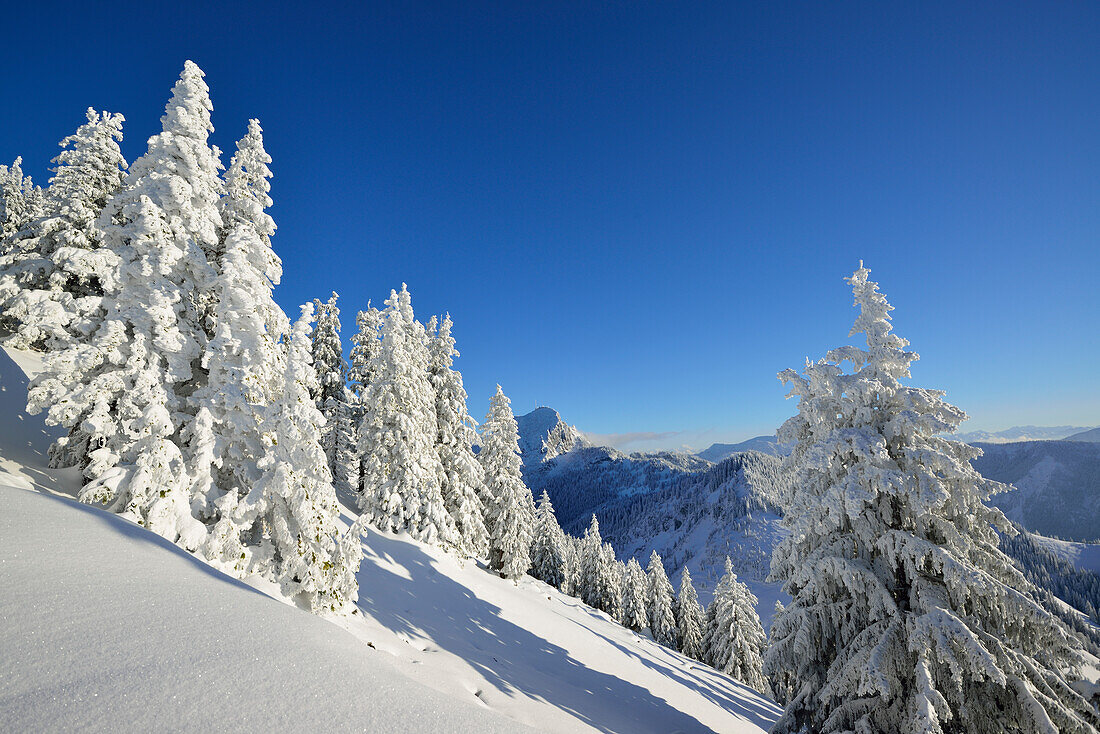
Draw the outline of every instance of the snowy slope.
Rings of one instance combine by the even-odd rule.
[[[633,633],[583,605],[528,577],[517,585],[406,538],[372,532],[365,539],[358,615],[332,620],[320,619],[286,604],[265,581],[237,582],[128,521],[70,500],[78,479],[75,472],[44,469],[49,432],[20,409],[26,380],[9,358],[0,353],[0,552],[0,731],[91,729],[141,731],[185,728],[199,730],[290,730],[447,731],[761,732],[779,715],[774,704],[733,681]],[[13,353],[30,370],[34,356]]]

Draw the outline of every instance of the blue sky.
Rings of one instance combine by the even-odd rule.
[[[302,4],[78,4],[41,3],[5,7],[0,161],[23,155],[26,170],[43,181],[57,142],[81,123],[87,105],[126,115],[126,157],[140,156],[186,57],[205,69],[214,104],[215,143],[229,152],[252,116],[260,118],[273,162],[277,249],[287,272],[276,298],[291,312],[301,301],[339,291],[349,337],[355,310],[408,282],[418,316],[451,311],[474,416],[483,414],[495,383],[501,382],[519,414],[541,404],[554,406],[569,422],[633,448],[706,444],[771,432],[793,410],[774,374],[845,342],[855,314],[844,278],[863,258],[895,307],[895,327],[921,355],[913,382],[942,389],[973,417],[966,428],[1100,423],[1100,305],[1100,6],[1094,3],[590,3],[359,3],[323,9]],[[627,445],[625,433],[651,437]]]

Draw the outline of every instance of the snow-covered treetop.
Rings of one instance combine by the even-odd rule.
[[[105,112],[99,113],[90,107],[86,111],[87,122],[79,127],[75,133],[63,139],[59,144],[64,149],[54,159],[48,195],[56,210],[78,203],[88,208],[82,217],[93,221],[107,201],[98,199],[121,188],[127,165],[119,145],[122,136],[123,114]],[[90,200],[89,195],[98,195]]]
[[[273,175],[268,165],[272,160],[264,147],[261,127],[258,120],[250,119],[246,135],[236,143],[237,152],[233,157],[226,172],[226,196],[221,200],[223,223],[227,230],[231,230],[237,223],[246,223],[253,226],[262,239],[265,245],[269,245],[276,228],[274,221],[266,211],[272,204],[269,179]],[[274,284],[278,284],[281,272],[281,271],[269,276]]]
[[[211,120],[212,104],[209,94],[209,88],[204,80],[205,74],[193,61],[187,59],[179,79],[173,87],[172,96],[166,105],[164,115],[161,119],[163,129],[177,131],[190,130],[197,133],[196,137],[204,137],[214,130]]]

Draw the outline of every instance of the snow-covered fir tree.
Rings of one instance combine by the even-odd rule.
[[[684,566],[680,586],[675,612],[680,649],[683,654],[698,661],[702,659],[704,627],[706,622],[703,610],[698,601],[697,593],[693,585],[688,568]]]
[[[347,374],[348,386],[358,402],[365,398],[367,388],[373,380],[372,371],[377,355],[381,348],[380,334],[383,323],[382,313],[368,303],[367,311],[358,311],[356,319],[357,333],[350,338],[353,344],[349,357],[349,364]]]
[[[188,401],[202,375],[196,375],[206,336],[201,324],[200,294],[212,292],[214,269],[207,260],[207,249],[216,249],[221,221],[217,203],[222,191],[217,150],[209,146],[211,104],[202,71],[188,61],[162,117],[163,132],[150,138],[147,153],[132,164],[123,188],[109,201],[97,224],[104,231],[104,244],[119,257],[116,280],[106,291],[103,302],[104,320],[90,341],[47,355],[42,373],[31,384],[28,409],[33,414],[47,409],[47,423],[71,430],[52,455],[55,463],[83,465],[89,484],[81,494],[82,500],[107,504],[112,510],[129,513],[150,528],[191,548],[196,543],[187,478],[180,446],[180,430],[192,421],[197,407]],[[106,475],[117,464],[126,468]]]
[[[349,491],[359,483],[355,428],[346,384],[348,367],[343,355],[340,333],[339,309],[337,305],[338,294],[333,291],[328,301],[314,300],[314,310],[318,317],[312,340],[313,362],[318,378],[314,398],[319,409],[326,419],[322,434],[322,442],[336,489],[340,491]]]
[[[648,627],[648,615],[646,609],[646,589],[647,581],[646,576],[637,560],[631,557],[626,565],[622,585],[622,624],[638,633]]]
[[[456,548],[461,542],[453,521],[444,506],[441,483],[443,469],[435,449],[436,432],[435,397],[428,371],[429,358],[424,327],[415,320],[409,292],[403,283],[401,292],[391,291],[384,314],[382,347],[376,355],[373,380],[368,387],[364,404],[364,415],[360,430],[359,451],[363,459],[363,493],[359,497],[359,504],[368,521],[384,531],[407,530],[414,538]]]
[[[383,319],[380,311],[372,306],[369,301],[367,311],[358,311],[356,319],[357,331],[351,338],[353,345],[349,357],[349,364],[347,376],[350,394],[349,403],[349,414],[353,423],[355,443],[352,460],[357,463],[353,468],[353,477],[357,482],[353,488],[360,495],[364,494],[363,478],[365,474],[363,460],[359,447],[361,436],[359,432],[364,413],[363,402],[366,398],[368,387],[373,380],[372,371],[378,353],[381,349],[381,331]]]
[[[625,570],[625,565],[618,561],[613,548],[610,544],[605,542],[601,546],[599,556],[599,568],[596,578],[596,607],[610,615],[614,619],[621,622],[623,617],[622,610],[622,598],[623,592],[622,581]]]
[[[531,545],[531,575],[559,589],[562,587],[566,571],[565,542],[564,534],[556,518],[548,493],[544,490],[541,495],[537,506],[534,533]]]
[[[312,305],[306,303],[290,334],[281,393],[266,411],[263,427],[264,457],[259,461],[260,476],[245,497],[216,524],[209,545],[217,549],[213,555],[227,561],[239,553],[238,568],[274,578],[287,596],[302,596],[314,611],[339,611],[356,600],[358,589],[355,576],[361,560],[360,527],[356,525],[344,536],[339,535],[339,510],[328,467],[318,439],[324,420],[313,399],[318,380],[311,362],[311,340]],[[260,538],[259,542],[245,546],[242,537]]]
[[[649,560],[647,570],[646,602],[648,621],[654,640],[661,644],[674,649],[678,646],[676,619],[673,612],[674,598],[674,591],[665,571],[661,557],[653,550]]]
[[[467,406],[467,394],[463,385],[461,373],[453,368],[454,359],[459,356],[451,332],[452,322],[447,314],[440,324],[432,317],[427,330],[430,339],[429,354],[429,377],[434,391],[436,424],[435,449],[442,467],[441,486],[445,507],[458,532],[463,550],[472,556],[483,556],[488,548],[488,533],[484,521],[484,508],[478,496],[483,493],[484,476],[472,448],[477,440],[476,423],[469,414]]]
[[[763,672],[763,657],[766,646],[766,639],[756,609],[757,599],[745,585],[737,580],[730,559],[727,555],[724,574],[715,589],[713,601],[707,611],[705,633],[702,642],[702,660],[712,667],[761,692],[768,693],[768,684]]]
[[[563,593],[575,597],[580,597],[580,539],[568,534],[563,534],[563,566],[562,581],[559,588]]]
[[[196,482],[193,500],[202,517],[215,522],[225,511],[230,512],[260,477],[259,463],[266,453],[260,437],[266,409],[283,390],[284,373],[282,335],[289,333],[289,321],[271,294],[281,277],[281,262],[270,246],[276,226],[266,210],[272,203],[269,195],[270,157],[264,149],[260,123],[253,118],[226,172],[226,195],[220,203],[225,234],[218,274],[215,283],[214,334],[202,355],[208,381],[195,392],[193,400],[210,414],[217,442],[210,459],[217,468],[202,470],[210,478],[208,487]],[[192,431],[191,444],[199,437]],[[192,454],[201,455],[192,447]]]
[[[63,349],[71,339],[85,340],[99,326],[105,284],[110,286],[118,257],[103,245],[103,233],[96,221],[110,198],[121,188],[126,165],[118,143],[122,136],[122,115],[86,111],[87,122],[59,143],[64,150],[53,160],[54,166],[42,216],[25,224],[16,246],[0,258],[0,331],[6,334],[4,345],[25,349],[43,349],[49,341],[54,349]]]
[[[598,576],[600,572],[600,553],[603,544],[597,517],[593,513],[590,523],[578,545],[578,573],[575,588],[575,595],[590,606],[597,608],[598,590]]]
[[[522,478],[518,428],[508,399],[498,384],[496,394],[490,399],[490,409],[480,428],[481,449],[478,458],[483,470],[486,496],[486,523],[489,533],[489,567],[505,578],[517,579],[530,568],[530,547],[533,530],[533,512],[527,508],[534,505],[531,493]]]
[[[798,475],[783,520],[792,531],[773,553],[772,574],[794,599],[774,622],[765,667],[786,710],[774,731],[1053,732],[1093,732],[1100,723],[1096,710],[1069,685],[1081,660],[1062,624],[1037,602],[1030,585],[999,548],[995,528],[1012,533],[1001,512],[982,501],[1003,487],[980,476],[969,463],[980,450],[941,436],[953,432],[967,416],[943,400],[943,392],[903,385],[917,356],[891,331],[890,306],[862,266],[849,278],[860,313],[850,334],[865,334],[867,347],[844,346],[805,366],[802,376],[789,369],[779,375],[799,400],[798,413],[780,428],[779,440],[797,444],[789,462]]]
[[[44,214],[45,198],[42,190],[33,184],[31,177],[22,175],[22,157],[17,157],[11,166],[0,165],[0,255],[5,255],[17,246],[17,240],[29,225]]]

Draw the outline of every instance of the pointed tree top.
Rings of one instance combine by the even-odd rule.
[[[209,88],[203,79],[204,75],[200,68],[191,61],[187,61],[181,74],[172,91],[172,95],[165,107],[165,113],[161,120],[163,131],[186,135],[204,140],[213,129],[210,119],[212,105],[209,95]]]

